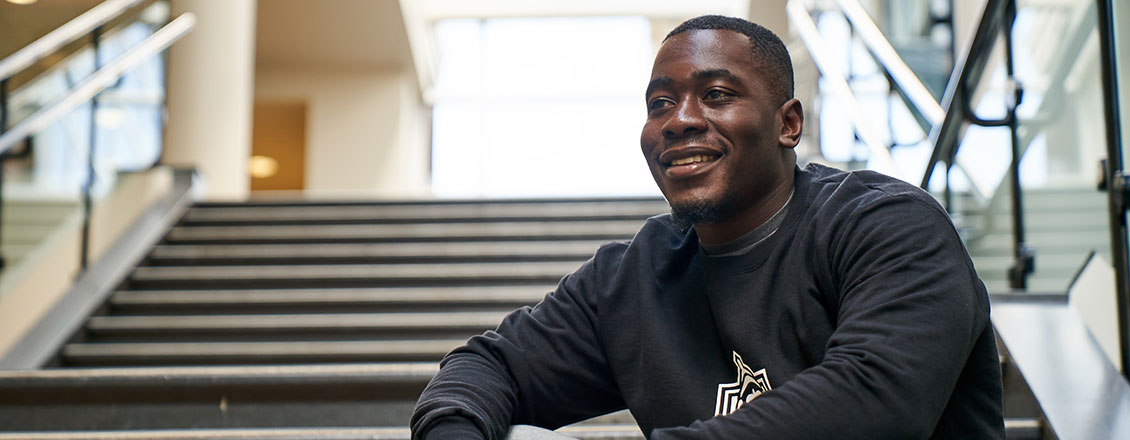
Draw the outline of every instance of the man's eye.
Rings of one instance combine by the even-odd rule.
[[[706,99],[724,99],[729,97],[733,95],[720,90],[709,90],[704,97]]]
[[[671,101],[664,99],[660,98],[652,100],[648,104],[648,110],[649,112],[658,110],[667,107],[671,105]]]

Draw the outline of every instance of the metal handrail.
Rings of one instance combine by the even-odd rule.
[[[837,0],[837,3],[852,27],[858,34],[864,45],[876,60],[882,69],[888,73],[895,84],[907,97],[912,105],[912,109],[924,117],[931,126],[941,123],[945,116],[945,112],[919,78],[907,65],[872,20],[870,16],[857,0]]]
[[[1084,53],[1083,48],[1087,41],[1090,34],[1089,30],[1097,27],[1096,16],[1096,3],[1089,3],[1086,9],[1082,11],[1070,27],[1074,31],[1065,39],[1066,43],[1059,49],[1053,59],[1060,60],[1051,75],[1048,83],[1054,86],[1047,91],[1033,117],[1024,121],[1027,124],[1035,124],[1046,123],[1058,118],[1065,108],[1061,101],[1065,95],[1064,83],[1078,59]],[[1024,157],[1033,141],[1037,136],[1037,131],[1026,127],[1020,134],[1019,149],[1019,157]],[[987,210],[999,205],[1003,193],[996,190],[986,201],[983,205]],[[1008,177],[1007,173],[999,179],[996,187],[1000,188]]]
[[[836,0],[837,4],[852,28],[859,36],[864,46],[874,58],[879,68],[886,72],[891,80],[891,85],[908,100],[911,111],[917,113],[927,125],[923,127],[928,133],[934,130],[945,121],[947,113],[893,47],[858,0]],[[987,185],[971,173],[965,172],[966,176],[972,186],[972,194],[983,204],[987,203],[987,195],[990,191]],[[955,165],[962,170],[968,169],[963,159],[954,158]]]
[[[807,49],[822,76],[828,79],[832,92],[846,101],[849,107],[857,110],[850,112],[857,136],[867,147],[873,159],[877,161],[874,168],[878,171],[894,176],[896,169],[890,152],[879,139],[862,111],[858,111],[859,106],[850,87],[841,71],[833,64],[828,61],[828,53],[823,40],[814,22],[805,7],[794,0],[787,3],[786,10],[789,20]]]
[[[140,3],[143,0],[109,0],[94,7],[72,20],[45,35],[6,58],[0,61],[0,80],[5,80],[58,50],[65,45],[81,37],[89,34],[94,30],[117,17],[124,11]]]
[[[941,124],[934,126],[930,133],[929,138],[934,147],[920,184],[922,188],[927,188],[937,163],[943,160],[949,164],[954,158],[958,141],[966,127],[963,109],[967,85],[978,83],[984,71],[989,54],[997,40],[1001,24],[999,18],[1004,10],[1006,2],[1002,0],[987,0],[976,32],[968,50],[963,54],[959,63],[955,63],[955,67],[949,80],[942,100],[945,116]]]
[[[95,72],[82,82],[71,89],[62,97],[34,113],[19,124],[0,136],[0,154],[4,153],[29,136],[42,129],[107,88],[134,66],[164,50],[192,29],[197,21],[192,13],[185,13],[163,27],[145,40],[109,64]]]

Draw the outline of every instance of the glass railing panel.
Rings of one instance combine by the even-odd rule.
[[[1113,1],[1111,2],[1114,39],[1113,38],[1115,57],[1115,71],[1119,74],[1116,79],[1121,120],[1120,134],[1123,140],[1121,147],[1125,167],[1130,154],[1130,143],[1126,140],[1130,135],[1130,81],[1126,81],[1130,72],[1130,3]]]
[[[117,171],[144,169],[157,161],[161,148],[162,108],[164,100],[164,61],[162,57],[153,57],[128,72],[112,87],[100,93],[95,123],[95,194],[100,194],[111,186]],[[4,191],[18,197],[22,193],[77,197],[85,181],[91,129],[91,107],[89,103],[79,107],[30,138],[23,147],[16,148],[23,157],[17,157],[6,164]],[[57,100],[93,73],[95,67],[93,46],[87,45],[13,91],[9,98],[10,126],[14,126]],[[168,19],[168,8],[164,2],[156,2],[137,13],[136,20],[111,28],[100,40],[99,59],[101,65],[107,64],[148,37]]]
[[[97,110],[87,101],[36,132],[12,150],[4,162],[2,223],[0,227],[0,254],[4,261],[0,283],[9,286],[22,270],[22,264],[59,242],[63,230],[75,231],[81,223],[82,192],[88,178],[88,158],[93,134],[95,179],[90,190],[95,205],[112,190],[119,172],[145,169],[155,164],[161,153],[163,121],[165,62],[163,56],[155,56],[130,69],[111,87],[99,94]],[[67,92],[90,77],[95,70],[95,50],[87,37],[87,45],[67,46],[49,68],[20,81],[9,95],[9,128],[14,127],[66,96]],[[101,65],[107,65],[142,42],[169,20],[168,3],[159,1],[145,3],[108,24],[99,41],[98,57]]]
[[[1035,252],[1035,270],[1028,279],[1028,291],[1063,293],[1092,251],[1109,262],[1110,251],[1106,196],[1095,187],[1099,179],[1099,163],[1106,151],[1102,113],[1105,98],[1101,86],[1094,2],[1083,0],[1052,2],[1018,0],[1013,32],[1013,59],[1016,83],[1024,92],[1017,110],[1024,243]],[[960,142],[958,156],[970,165],[964,170],[970,177],[992,184],[980,211],[963,213],[978,219],[981,230],[967,243],[982,277],[992,292],[1008,290],[1007,269],[1014,264],[1014,242],[1011,193],[1008,176],[1012,135],[1007,127],[982,127],[971,125]],[[999,41],[983,77],[972,95],[974,112],[982,119],[1000,119],[1007,115],[1007,104],[1014,92],[1003,59],[1003,48]]]
[[[1092,251],[1105,258],[1110,253],[1103,195],[1097,191],[1098,161],[1106,149],[1101,118],[1103,103],[1092,1],[1045,2],[1032,0],[1018,2],[1013,44],[1014,78],[1007,74],[1005,38],[997,39],[980,80],[970,86],[969,107],[979,119],[990,121],[1006,119],[1016,83],[1025,91],[1017,112],[1025,243],[1036,252],[1036,264],[1028,285],[1030,290],[1062,292]],[[857,107],[848,109],[840,97],[827,93],[830,78],[821,78],[819,92],[811,104],[818,110],[819,144],[823,157],[817,159],[848,168],[870,167],[875,150],[864,147],[858,135],[861,128],[852,124],[851,112],[867,113],[869,127],[888,147],[899,176],[915,183],[912,176],[922,176],[933,147],[927,139],[926,129],[892,88],[868,51],[864,49],[839,8],[829,6],[832,2],[811,2],[808,7],[831,58],[848,79]],[[1013,134],[1008,127],[967,124],[959,138],[956,166],[932,174],[930,191],[949,200],[952,213],[991,291],[1008,290],[1007,270],[1015,261],[1009,178]],[[889,28],[893,17],[923,16],[922,7],[863,1],[878,24],[887,23],[893,47],[919,31]],[[948,75],[949,69],[935,68],[934,73]]]

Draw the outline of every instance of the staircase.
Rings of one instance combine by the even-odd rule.
[[[575,269],[605,241],[630,239],[647,217],[668,210],[664,201],[649,199],[602,200],[460,201],[365,203],[290,202],[208,203],[194,205],[42,370],[0,371],[0,439],[130,438],[361,439],[406,439],[412,407],[443,355],[470,336],[494,327],[512,309],[538,302],[564,274]],[[1014,367],[1005,364],[1009,438],[1042,438],[1039,411]],[[643,436],[626,410],[562,429],[579,439],[637,439]]]
[[[470,336],[495,327],[510,310],[539,301],[561,278],[591,256],[603,241],[630,239],[647,217],[667,211],[665,201],[652,199],[460,202],[456,201],[368,203],[264,202],[194,205],[43,370],[0,372],[0,428],[0,438],[220,438],[409,438],[407,426],[415,400],[435,371],[442,356]],[[643,438],[625,411],[564,429],[572,436],[587,439]]]
[[[1110,261],[1110,234],[1108,226],[1107,194],[1091,188],[1057,188],[1053,189],[1025,189],[1023,196],[1026,239],[1028,246],[1035,251],[1035,270],[1028,280],[1029,291],[1039,293],[1062,293],[1066,291],[1074,277],[1083,266],[1092,251]],[[1011,222],[1011,209],[1008,203],[1000,203],[985,210],[965,209],[957,212],[966,219],[966,224],[973,224],[979,229],[968,234],[966,244],[981,277],[990,293],[1007,292],[1008,288],[1007,270],[1013,263],[1013,242]]]

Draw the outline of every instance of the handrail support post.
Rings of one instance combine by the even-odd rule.
[[[1010,182],[1014,260],[1008,271],[1010,287],[1015,290],[1027,290],[1027,277],[1035,270],[1035,254],[1025,243],[1024,218],[1020,172],[1020,141],[1018,132],[1019,126],[1017,111],[1023,97],[1023,89],[1016,78],[1014,65],[1013,26],[1016,16],[1016,0],[1006,0],[1002,24],[1005,49],[1005,63],[1010,93],[1008,97],[1006,122],[1010,133],[1010,163],[1009,174]]]
[[[9,78],[0,79],[0,135],[4,134],[7,130],[9,113]],[[3,188],[5,161],[8,156],[7,152],[0,151],[0,233],[2,233],[3,205]],[[0,253],[0,272],[2,272],[6,266],[5,254]],[[2,243],[2,238],[0,238],[0,243]]]
[[[94,165],[97,136],[97,113],[99,105],[99,95],[95,94],[90,100],[90,113],[89,138],[87,156],[87,173],[86,180],[82,186],[83,221],[82,228],[80,260],[80,270],[85,271],[89,264],[90,244],[90,224],[92,209],[92,196],[91,192],[96,178]],[[91,31],[94,71],[101,69],[100,50],[100,43],[102,27],[98,26]]]

